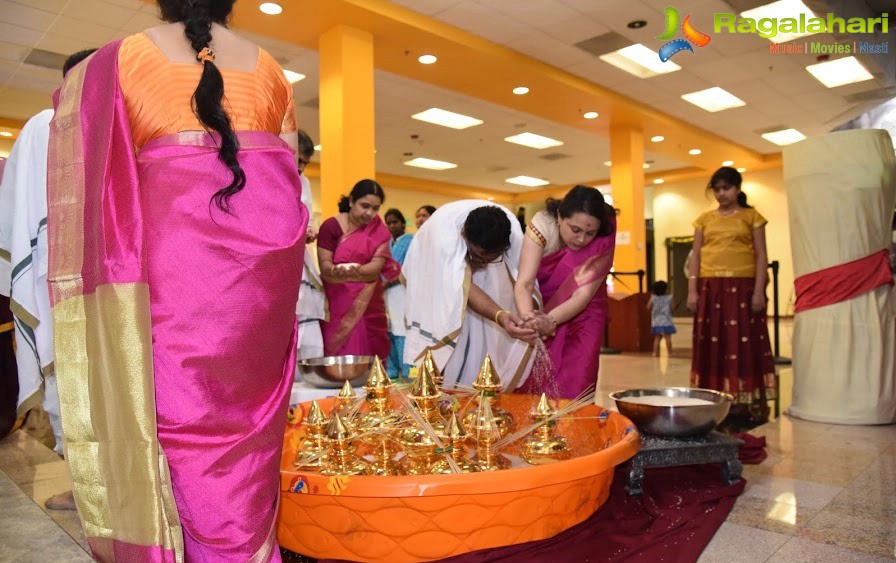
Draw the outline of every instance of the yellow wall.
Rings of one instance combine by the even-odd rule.
[[[766,233],[769,261],[778,260],[780,264],[779,283],[780,314],[793,314],[793,275],[787,205],[783,180],[782,169],[777,169],[745,173],[742,190],[747,194],[749,203],[767,219]],[[665,238],[693,235],[692,221],[701,213],[716,207],[715,201],[705,189],[708,178],[654,186],[653,210],[656,252],[655,266],[657,279],[667,279],[667,256],[665,246]],[[768,293],[769,303],[769,314],[771,314],[772,291],[770,286]]]

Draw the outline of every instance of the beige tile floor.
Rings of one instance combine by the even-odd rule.
[[[702,563],[804,562],[833,563],[893,561],[896,544],[896,425],[881,427],[847,427],[801,421],[784,416],[752,431],[767,438],[769,458],[761,464],[745,466],[746,489],[700,559]],[[44,499],[71,486],[62,460],[29,434],[20,432],[0,442],[0,562],[89,561],[76,513],[43,510]],[[661,358],[631,354],[602,357],[597,401],[609,405],[608,393],[621,389],[648,386],[683,386],[688,384],[690,359],[679,351],[668,358],[663,351]],[[790,402],[793,375],[789,368],[781,369],[782,412]],[[672,343],[681,349],[690,347],[691,326],[682,321]],[[782,356],[790,353],[790,324],[785,322],[781,331]]]

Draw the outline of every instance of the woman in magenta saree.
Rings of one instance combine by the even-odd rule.
[[[76,503],[94,558],[103,561],[280,561],[273,525],[278,501],[279,460],[295,352],[295,307],[299,287],[307,212],[300,201],[300,183],[292,150],[278,135],[296,136],[290,88],[272,57],[224,29],[232,2],[160,2],[164,19],[174,22],[108,45],[71,71],[61,90],[51,130],[48,184],[50,277],[64,436]],[[191,96],[223,76],[227,77],[229,120],[209,119],[208,97],[196,102],[198,119],[191,110]],[[199,4],[205,10],[187,33],[179,22]],[[204,47],[213,35],[218,49],[231,55],[218,61]],[[245,87],[268,94],[262,103],[239,90]],[[193,65],[179,56],[192,45],[194,58]],[[241,51],[251,66],[242,67]]]
[[[350,355],[376,355],[383,359],[388,357],[390,349],[387,320],[382,288],[382,279],[393,280],[400,274],[400,266],[392,259],[390,249],[391,233],[376,213],[386,198],[382,188],[375,180],[360,180],[353,188],[349,197],[343,197],[339,204],[340,214],[326,220],[320,227],[318,241],[318,257],[329,309],[329,319],[321,324],[325,351],[327,356]]]
[[[535,215],[527,228],[521,257],[519,275],[515,287],[516,302],[521,314],[543,338],[553,367],[553,375],[535,369],[521,391],[536,394],[544,392],[551,396],[572,398],[596,383],[599,364],[599,356],[607,315],[607,299],[606,278],[612,265],[615,246],[615,215],[598,190],[584,186],[575,186],[561,201],[548,200],[547,209]],[[536,280],[543,300],[540,312],[531,298]]]

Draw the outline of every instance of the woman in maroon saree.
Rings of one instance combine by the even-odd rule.
[[[318,259],[329,309],[329,319],[321,323],[326,356],[349,355],[376,355],[383,359],[388,357],[390,347],[381,278],[391,280],[397,278],[401,267],[392,259],[389,247],[392,235],[377,213],[386,198],[382,188],[375,180],[364,179],[355,184],[349,197],[343,197],[339,204],[339,214],[326,220],[320,227],[318,241]]]
[[[542,336],[554,369],[554,379],[534,372],[521,390],[530,393],[547,393],[553,396],[572,398],[596,383],[600,349],[607,316],[607,291],[605,281],[612,265],[615,246],[615,215],[598,190],[584,186],[575,186],[561,201],[549,199],[545,210],[535,215],[527,228],[522,250],[518,278],[515,285],[516,303],[521,315]],[[539,310],[531,297],[537,281],[543,301]]]

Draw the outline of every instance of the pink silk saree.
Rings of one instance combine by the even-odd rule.
[[[556,333],[544,342],[555,371],[557,389],[543,388],[545,382],[531,376],[523,386],[523,392],[534,394],[557,392],[561,398],[574,398],[590,386],[595,385],[599,366],[599,358],[608,312],[606,283],[602,283],[593,298],[579,314],[557,327]],[[539,289],[544,301],[544,311],[549,312],[569,299],[577,289],[607,276],[612,265],[615,248],[615,220],[612,234],[594,238],[589,245],[577,251],[565,247],[542,258],[537,275]]]
[[[136,158],[125,105],[118,79],[118,42],[105,47],[68,73],[51,127],[48,184],[50,279],[65,446],[79,514],[95,559],[103,561],[280,561],[273,527],[278,499],[278,466],[295,353],[295,307],[299,287],[307,212],[300,202],[300,183],[291,151],[276,135],[263,132],[240,132],[239,160],[247,176],[247,187],[230,199],[231,216],[209,203],[212,194],[230,181],[230,172],[219,162],[213,137],[201,132],[187,132],[150,141]]]
[[[389,281],[398,277],[401,268],[392,258],[390,250],[391,233],[378,216],[365,226],[341,237],[335,250],[333,260],[334,264],[347,263],[365,264],[377,257],[385,258],[386,262],[376,282],[360,282],[324,283],[330,316],[329,321],[321,321],[325,352],[327,356],[347,355],[376,355],[383,359],[388,357],[391,345],[388,337],[386,312],[382,288],[382,277]]]

